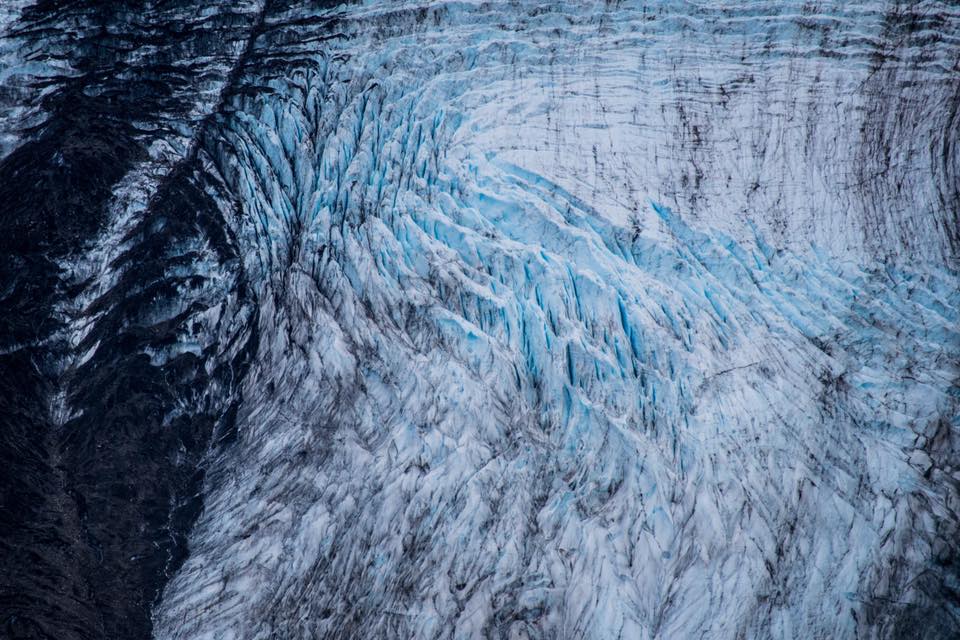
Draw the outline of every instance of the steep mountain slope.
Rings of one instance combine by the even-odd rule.
[[[202,349],[159,363],[149,355],[177,340],[199,320],[221,317],[225,339],[244,321],[245,286],[219,213],[192,168],[196,163],[196,133],[217,109],[258,19],[258,6],[232,3],[230,8],[187,14],[181,4],[89,2],[40,2],[13,12],[5,3],[1,60],[3,160],[0,165],[0,524],[0,634],[4,638],[129,638],[150,636],[150,611],[168,575],[185,556],[185,536],[201,504],[202,466],[211,434],[230,401],[236,346],[207,333]]]
[[[957,114],[960,103],[960,10],[946,3],[546,3],[266,3],[200,11],[174,2],[121,13],[90,2],[9,9],[0,52],[11,87],[2,97],[3,311],[4,504],[2,622],[11,637],[144,637],[175,638],[915,638],[950,638],[959,635],[960,329]],[[121,34],[107,54],[100,45],[104,33]]]

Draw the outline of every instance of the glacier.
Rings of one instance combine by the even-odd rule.
[[[951,638],[960,636],[960,294],[957,253],[960,243],[960,9],[948,2],[379,2],[215,3],[200,11],[177,1],[109,11],[93,3],[13,3],[0,11],[0,201],[11,203],[3,215],[2,411],[5,506],[0,531],[2,626],[11,638]],[[104,33],[116,34],[112,54],[100,49]]]

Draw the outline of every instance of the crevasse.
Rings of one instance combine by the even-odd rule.
[[[904,158],[917,158],[902,122],[872,101],[876,74],[931,80],[910,105],[955,90],[937,79],[947,53],[891,69],[871,69],[872,44],[890,21],[876,6],[816,12],[784,3],[748,4],[717,12],[680,2],[654,7],[628,4],[364,4],[272,16],[243,82],[257,90],[237,94],[204,137],[201,154],[258,301],[259,346],[243,388],[236,441],[209,462],[204,510],[190,538],[190,557],[168,585],[153,617],[162,638],[469,638],[896,637],[926,624],[956,629],[958,611],[946,595],[956,550],[959,304],[947,188],[956,160],[936,160],[921,177],[888,155],[886,179],[904,178],[894,194],[865,178],[873,142]],[[860,118],[888,129],[863,133],[848,125]]]

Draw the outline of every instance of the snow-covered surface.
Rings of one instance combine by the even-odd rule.
[[[943,4],[921,3],[942,17],[898,37],[895,10],[884,3],[744,3],[719,10],[692,3],[444,3],[348,4],[313,13],[301,6],[268,17],[236,96],[207,131],[199,154],[231,199],[221,201],[258,300],[259,344],[240,406],[237,441],[210,459],[204,509],[190,540],[190,558],[170,582],[154,614],[159,638],[572,638],[893,637],[956,629],[958,611],[945,595],[956,579],[958,398],[960,303],[951,243],[956,236],[956,70],[959,16]]]

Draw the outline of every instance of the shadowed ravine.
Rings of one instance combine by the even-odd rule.
[[[0,636],[14,638],[910,638],[960,637],[960,293],[957,254],[960,249],[960,9],[946,2],[554,3],[361,3],[15,2],[0,8]]]

